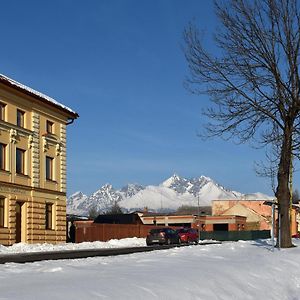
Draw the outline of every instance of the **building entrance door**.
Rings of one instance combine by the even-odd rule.
[[[16,202],[16,243],[18,243],[22,241],[22,207],[23,203],[21,202]]]

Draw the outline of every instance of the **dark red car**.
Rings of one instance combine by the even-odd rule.
[[[182,243],[193,243],[197,244],[199,240],[199,238],[198,231],[196,229],[188,228],[180,228],[182,229],[178,229],[177,231]]]
[[[175,244],[180,244],[181,240],[176,230],[171,229],[173,228],[163,227],[165,228],[159,228],[151,229],[149,233],[146,238],[146,242],[147,246],[149,246],[155,244],[161,244],[159,245],[168,244],[166,245]]]

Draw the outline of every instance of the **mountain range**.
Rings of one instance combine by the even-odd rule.
[[[111,209],[111,207],[117,203],[122,209],[125,212],[148,209],[148,211],[163,212],[169,212],[177,210],[181,206],[211,206],[212,200],[229,199],[257,200],[268,199],[272,199],[271,197],[261,193],[243,194],[239,192],[230,190],[225,188],[210,178],[202,175],[198,178],[186,179],[175,174],[157,186],[152,185],[144,186],[137,184],[129,184],[120,189],[114,189],[111,184],[106,184],[89,196],[86,195],[79,191],[70,196],[67,200],[67,214],[88,215],[91,209],[104,213]]]

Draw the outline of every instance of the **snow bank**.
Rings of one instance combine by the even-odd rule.
[[[138,238],[127,238],[118,240],[114,239],[107,242],[96,241],[94,242],[86,242],[75,244],[70,243],[66,243],[55,245],[45,243],[43,244],[32,244],[18,243],[11,246],[6,246],[0,245],[0,255],[5,254],[19,253],[32,252],[57,251],[68,250],[91,249],[108,248],[112,248],[133,247],[146,246],[145,238]]]

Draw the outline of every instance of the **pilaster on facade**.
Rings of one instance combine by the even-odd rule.
[[[11,245],[15,239],[16,230],[15,227],[16,217],[16,213],[15,209],[16,201],[15,197],[10,197],[9,201],[8,212],[8,222],[7,226],[9,230],[8,243],[8,245]]]
[[[60,168],[61,188],[61,190],[59,191],[66,193],[66,177],[67,173],[66,166],[66,125],[64,124],[60,124],[60,141],[61,139],[60,148],[60,155],[61,159]]]
[[[40,186],[40,117],[38,113],[34,112],[32,114],[32,129],[33,131],[31,147],[32,145],[32,184],[35,188]]]

